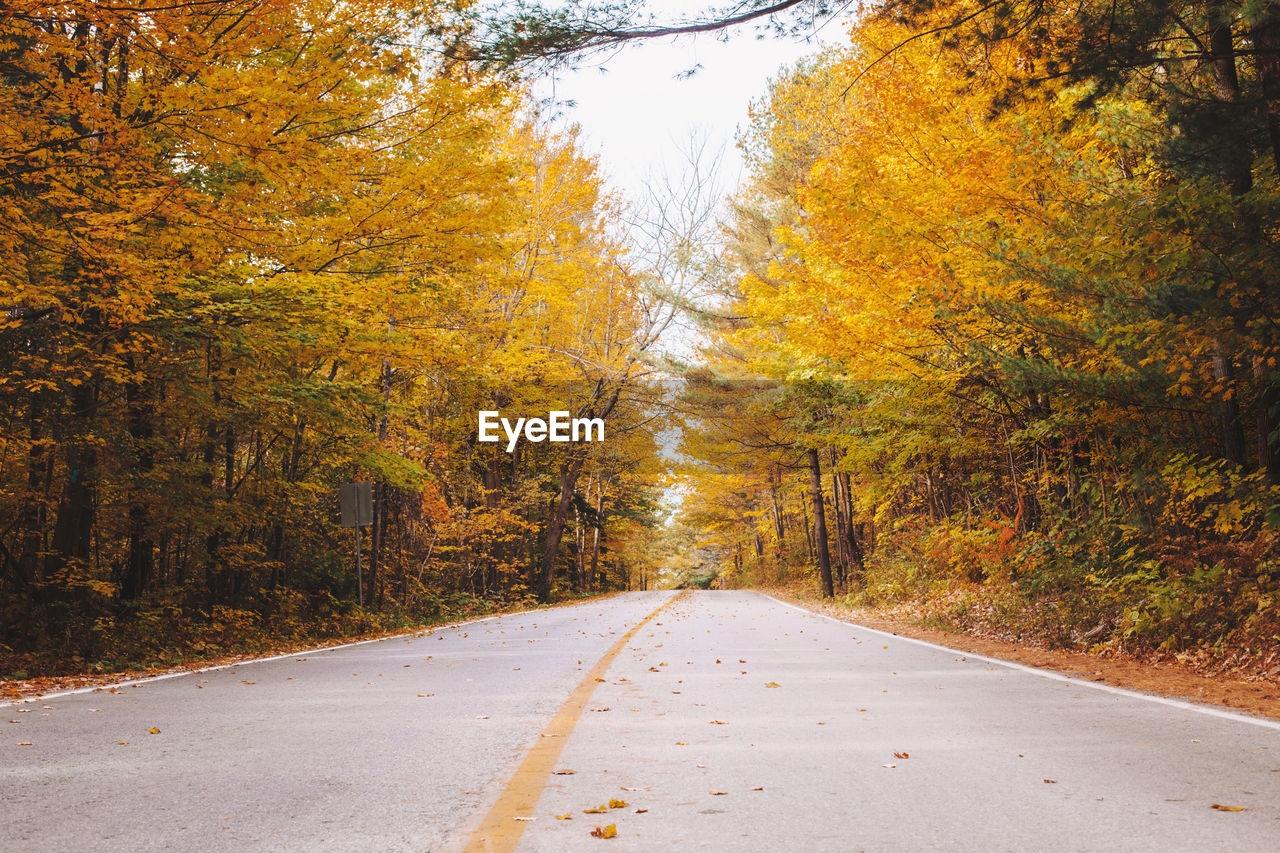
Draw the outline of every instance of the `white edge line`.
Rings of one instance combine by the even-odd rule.
[[[1045,678],[1123,696],[1147,701],[1198,713],[1272,729],[1280,730],[1280,721],[1254,716],[1209,705],[1203,705],[1087,680],[1053,671],[952,648],[938,644],[869,627],[857,622],[842,620],[786,602],[766,593],[757,593],[772,600],[781,605],[806,614],[871,633],[972,659],[980,660]]]
[[[439,629],[456,628],[501,618],[512,614],[499,614],[490,616],[428,626],[383,637],[299,650],[295,652],[204,667],[192,670],[174,671],[146,677],[77,688],[69,690],[9,700],[0,703],[0,707],[14,706],[39,701],[46,701],[74,695],[137,685],[253,664],[269,662],[294,657],[324,653],[367,644],[376,643],[433,632]]]

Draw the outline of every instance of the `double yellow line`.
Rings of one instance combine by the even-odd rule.
[[[468,853],[505,853],[515,849],[523,833],[526,821],[517,819],[531,817],[568,738],[574,728],[597,686],[618,655],[635,635],[660,612],[685,594],[681,592],[657,608],[624,634],[591,669],[572,692],[533,745],[464,849]]]

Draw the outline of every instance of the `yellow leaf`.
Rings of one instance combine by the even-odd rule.
[[[604,804],[597,807],[583,810],[583,813],[590,814],[600,814],[608,811],[608,804]]]
[[[562,815],[555,815],[555,819],[560,820],[568,820],[572,819],[572,814],[564,814]]]
[[[781,686],[776,682],[771,681],[765,684],[765,688],[777,688]]]
[[[727,795],[728,792],[720,790],[712,789],[709,793],[715,796],[722,796]]]
[[[591,836],[601,838],[611,838],[616,837],[617,833],[616,824],[610,824],[602,828],[598,826],[590,832]]]
[[[1244,810],[1243,806],[1226,805],[1214,803],[1210,807],[1216,810],[1231,812],[1239,812]]]
[[[620,808],[626,808],[629,804],[625,800],[617,799],[610,799],[608,804],[609,808],[613,809]]]
[[[147,730],[147,734],[156,734],[161,733],[161,730],[157,727],[152,727]]]

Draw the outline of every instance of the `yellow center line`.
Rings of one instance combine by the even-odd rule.
[[[464,849],[468,853],[506,853],[515,849],[524,830],[526,821],[517,819],[531,817],[567,740],[596,688],[615,659],[636,633],[666,607],[683,596],[682,591],[657,608],[624,634],[591,669],[573,691],[535,742]]]

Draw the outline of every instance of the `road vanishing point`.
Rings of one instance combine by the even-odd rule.
[[[947,649],[823,617],[750,591],[630,592],[571,606],[479,620],[411,635],[4,705],[0,765],[0,849],[8,851],[799,851],[1280,851],[1280,722],[1130,692]]]

